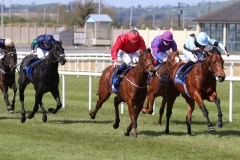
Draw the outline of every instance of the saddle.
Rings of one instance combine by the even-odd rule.
[[[195,64],[191,66],[186,69],[183,74],[182,79],[177,76],[177,73],[181,70],[184,65],[183,65],[180,67],[178,69],[175,75],[174,82],[176,83],[185,84],[186,82],[186,78],[188,74],[192,68]]]
[[[22,70],[26,72],[28,76],[32,77],[32,73],[33,69],[37,66],[37,64],[41,62],[42,60],[40,60],[40,59],[30,64],[27,68],[27,66]]]

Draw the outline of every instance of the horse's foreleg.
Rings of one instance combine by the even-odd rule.
[[[152,114],[153,112],[153,106],[155,98],[155,95],[152,93],[148,95],[147,98],[147,107],[143,108],[142,111],[143,113],[148,114]]]
[[[222,117],[223,116],[222,111],[220,105],[220,100],[217,96],[214,101],[217,107],[218,113],[218,117],[217,126],[221,128],[222,126],[223,128]]]
[[[95,117],[98,111],[102,106],[105,101],[110,97],[111,93],[110,94],[107,90],[103,92],[100,93],[102,94],[98,94],[99,97],[95,106],[95,109],[89,113],[89,116],[92,118],[90,119],[95,119]]]
[[[142,113],[145,114],[146,114],[149,109],[149,96],[151,95],[148,95],[146,99],[146,103],[145,101],[146,106],[144,108],[143,106]]]
[[[22,114],[21,121],[23,124],[26,120],[26,114],[25,116],[26,112],[24,105],[24,99],[25,95],[24,97],[24,91],[26,87],[27,83],[25,82],[24,81],[22,76],[20,75],[19,79],[18,83],[19,81],[19,96],[21,104],[22,109],[21,114]]]
[[[209,113],[207,109],[203,103],[201,106],[202,112],[206,119],[207,119],[207,124],[210,132],[211,131],[215,131],[215,130],[210,120],[208,114],[209,116]]]
[[[172,112],[173,105],[176,99],[176,96],[172,95],[171,97],[168,97],[167,102],[166,119],[167,117],[166,124],[165,133],[168,134],[169,132],[169,128],[170,120]],[[163,109],[164,111],[164,108]]]
[[[201,110],[203,114],[207,121],[207,126],[208,124],[209,131],[215,131],[215,130],[209,118],[209,113],[206,107],[205,106],[202,98],[198,92],[195,92],[194,97],[194,98],[196,101],[196,102]]]
[[[47,122],[47,114],[45,109],[42,103],[42,100],[39,104],[40,107],[42,111],[43,116],[42,117],[43,122]]]
[[[6,89],[2,89],[3,94],[4,96],[4,100],[6,104],[8,112],[11,113],[13,113],[13,109],[11,105],[10,104],[9,99],[8,88],[4,88]]]
[[[15,104],[16,96],[17,88],[15,83],[12,88],[13,88],[13,97],[11,106],[14,111],[15,108]]]
[[[132,129],[133,129],[133,136],[136,137],[137,137],[137,130],[136,132],[137,125],[136,116],[135,112],[136,114],[134,107],[133,102],[127,102],[128,106],[129,115],[131,120],[131,122],[129,126],[127,128],[127,133],[126,131],[125,136],[129,136]]]
[[[61,99],[60,101],[60,96],[58,88],[56,89],[51,91],[51,93],[55,100],[57,104],[56,108],[54,109],[55,108],[50,108],[47,110],[51,113],[56,114],[58,111],[62,106]]]
[[[167,99],[164,95],[163,97],[160,109],[159,110],[159,116],[160,114],[158,124],[161,125],[162,125],[162,117],[164,113],[166,102],[167,104]]]
[[[192,118],[192,114],[195,108],[195,101],[194,100],[189,98],[190,97],[185,97],[187,104],[187,110],[186,121],[187,129],[189,136],[192,132],[191,131],[191,124]]]
[[[41,92],[37,91],[35,95],[35,100],[34,107],[32,112],[28,114],[28,118],[31,119],[32,119],[37,111],[38,111],[40,102],[41,102],[43,96],[44,95],[39,93]]]
[[[119,127],[120,120],[119,115],[119,108],[118,107],[121,102],[121,101],[118,96],[115,96],[114,99],[115,115],[115,121],[113,125],[113,128],[116,129]]]

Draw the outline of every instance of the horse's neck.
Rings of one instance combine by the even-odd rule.
[[[140,60],[137,66],[133,68],[131,72],[132,72],[132,76],[134,79],[136,84],[140,85],[140,86],[144,85],[147,81],[146,82],[148,75],[144,68],[143,68],[141,63],[142,63]]]

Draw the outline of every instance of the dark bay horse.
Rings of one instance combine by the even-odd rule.
[[[217,126],[222,127],[223,126],[222,121],[222,113],[220,105],[220,100],[217,96],[216,87],[216,77],[219,82],[223,82],[226,76],[224,70],[224,61],[221,56],[221,54],[216,47],[212,46],[208,46],[203,50],[208,55],[205,60],[206,61],[196,63],[193,67],[188,74],[186,78],[186,86],[179,83],[175,83],[174,78],[175,80],[177,70],[185,63],[179,63],[174,66],[170,74],[170,78],[167,93],[167,114],[166,112],[167,119],[165,133],[169,133],[169,124],[173,105],[176,98],[181,93],[185,99],[187,103],[187,109],[186,122],[188,134],[191,134],[191,125],[192,113],[195,107],[195,101],[201,110],[207,121],[207,126],[208,124],[209,131],[215,131],[215,130],[209,118],[209,113],[203,101],[204,100],[211,102],[215,102],[218,111],[218,115]],[[162,117],[163,112],[160,114],[159,123],[161,123]],[[164,110],[164,106],[161,106],[161,109]]]
[[[152,114],[153,112],[153,104],[156,97],[161,96],[163,97],[163,101],[161,102],[165,103],[165,95],[166,91],[170,72],[172,67],[177,63],[181,61],[181,58],[179,57],[179,53],[178,51],[173,53],[171,52],[169,55],[166,62],[164,62],[162,66],[157,69],[156,74],[155,76],[151,78],[151,80],[150,84],[148,88],[148,95],[146,101],[146,105],[142,110],[142,112],[148,114]]]
[[[119,114],[118,105],[122,102],[127,102],[129,114],[131,121],[130,125],[127,127],[127,131],[124,136],[128,136],[133,128],[134,137],[137,137],[137,120],[139,113],[140,113],[147,95],[147,83],[148,75],[154,76],[155,72],[155,68],[153,64],[153,57],[150,49],[148,49],[140,54],[138,63],[135,67],[131,68],[129,72],[125,75],[119,87],[119,94],[114,97],[115,117],[115,122],[112,128],[117,129],[119,126],[120,121]],[[90,112],[89,114],[92,119],[95,119],[97,112],[102,106],[105,101],[109,98],[112,92],[111,89],[111,80],[114,69],[112,65],[109,65],[103,72],[100,78],[99,83],[98,95],[99,97],[94,111]]]
[[[23,70],[25,66],[25,62],[29,59],[27,55],[22,61],[20,68],[20,74],[18,82],[19,82],[19,90],[20,100],[22,108],[22,114],[21,121],[23,124],[26,120],[26,116],[25,115],[26,113],[24,105],[24,92],[27,85],[31,82],[34,86],[35,92],[36,90],[35,97],[35,102],[33,110],[28,116],[29,119],[33,118],[35,113],[38,111],[39,107],[41,108],[43,114],[42,118],[43,122],[47,122],[47,116],[46,111],[42,103],[42,99],[43,95],[47,92],[51,92],[51,93],[55,100],[57,104],[56,109],[52,108],[49,108],[48,111],[54,114],[56,114],[59,109],[61,108],[62,104],[60,100],[59,90],[58,87],[59,83],[58,62],[62,65],[64,65],[66,61],[65,57],[64,48],[62,47],[62,43],[58,41],[56,41],[52,43],[52,48],[49,52],[48,56],[35,66],[32,71],[32,77],[31,77]]]
[[[17,56],[16,51],[13,51],[9,52],[6,50],[1,50],[4,54],[4,56],[2,60],[0,62],[0,88],[4,96],[4,100],[6,104],[8,112],[11,113],[13,113],[15,106],[15,101],[17,89],[15,79],[15,71],[17,60]],[[12,104],[10,104],[9,99],[8,88],[14,89],[13,90],[13,95]]]

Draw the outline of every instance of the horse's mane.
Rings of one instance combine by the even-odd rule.
[[[204,50],[205,51],[208,53],[221,55],[221,53],[217,47],[212,45],[209,45],[205,47]]]

